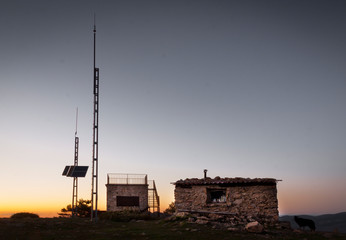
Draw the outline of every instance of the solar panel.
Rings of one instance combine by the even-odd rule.
[[[85,177],[88,169],[88,166],[73,166],[73,168],[69,171],[68,176],[71,177]]]
[[[62,174],[63,176],[72,177],[85,177],[86,174],[88,169],[88,166],[66,166]]]
[[[65,168],[62,174],[63,176],[67,176],[69,170],[71,166],[65,166]]]
[[[70,166],[69,168],[66,176],[69,177],[71,177],[73,171],[75,167],[76,166]]]

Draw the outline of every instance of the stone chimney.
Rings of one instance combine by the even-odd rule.
[[[204,170],[204,179],[208,178],[207,177],[207,171],[209,170],[205,169]]]

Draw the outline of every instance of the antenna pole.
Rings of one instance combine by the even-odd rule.
[[[92,169],[92,179],[91,210],[91,220],[97,222],[97,216],[98,194],[98,121],[99,117],[98,113],[99,107],[99,68],[96,68],[96,28],[95,13],[94,15],[94,27],[93,31],[94,39],[94,57],[93,61],[94,69],[94,87],[93,91],[94,95],[94,101],[93,124],[93,146]]]

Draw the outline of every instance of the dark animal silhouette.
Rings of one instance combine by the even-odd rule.
[[[315,231],[316,227],[315,228],[315,224],[313,220],[301,218],[296,216],[294,216],[294,219],[297,224],[298,224],[299,228],[302,228],[303,226],[303,230],[306,226],[309,227],[311,231]]]

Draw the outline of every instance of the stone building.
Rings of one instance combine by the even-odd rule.
[[[108,174],[106,187],[107,189],[107,211],[141,211],[139,212],[148,211],[159,211],[159,199],[154,180],[148,181],[146,174]]]
[[[278,220],[277,180],[270,178],[257,178],[253,179],[245,178],[223,178],[217,177],[213,179],[205,176],[202,180],[197,178],[181,180],[175,182],[175,204],[177,212],[187,212],[202,215],[206,219],[210,218],[229,223],[234,226],[237,225],[246,225],[247,223],[257,221],[263,224],[268,225],[275,224]]]

